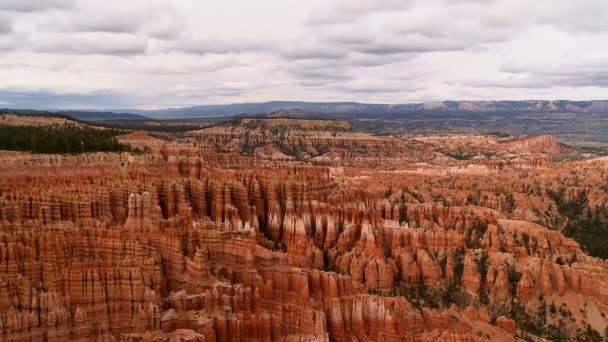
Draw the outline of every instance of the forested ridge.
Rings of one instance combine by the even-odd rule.
[[[5,150],[28,151],[35,153],[75,153],[109,151],[131,151],[130,146],[119,143],[115,137],[125,132],[117,129],[99,129],[74,125],[54,125],[50,126],[35,127],[33,126],[0,126],[0,149]]]

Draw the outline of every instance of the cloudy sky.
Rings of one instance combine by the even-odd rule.
[[[115,1],[79,0],[0,0],[0,107],[25,108],[159,108],[211,104],[276,100],[349,101],[381,103],[399,103],[445,100],[531,99],[608,99],[608,0],[335,0],[177,0],[171,1],[141,0]]]

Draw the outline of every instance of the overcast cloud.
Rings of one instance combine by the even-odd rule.
[[[209,104],[287,100],[399,103],[445,100],[608,99],[608,2],[604,0],[334,0],[271,0],[259,1],[237,0],[134,0],[115,2],[91,0],[0,0],[0,106],[19,108],[143,108],[161,108]]]

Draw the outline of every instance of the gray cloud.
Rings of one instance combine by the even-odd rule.
[[[81,11],[69,11],[50,17],[38,25],[39,29],[46,32],[81,33],[86,32],[115,33],[138,33],[155,39],[168,39],[175,38],[185,27],[184,16],[173,7],[168,5],[146,6],[130,8],[118,7],[109,7],[85,9]]]
[[[149,56],[144,55],[136,57],[132,60],[127,61],[123,67],[125,71],[139,72],[154,75],[180,75],[184,76],[192,74],[202,74],[219,72],[224,69],[237,67],[240,63],[238,57],[234,55],[229,55],[207,54],[204,56],[183,56],[175,54],[161,54],[153,58]]]
[[[455,40],[445,39],[430,39],[427,37],[417,34],[400,37],[389,37],[382,40],[376,40],[367,45],[361,47],[360,50],[362,52],[379,55],[387,55],[403,53],[420,53],[436,51],[453,51],[465,49],[470,45],[469,43]]]
[[[92,55],[97,54],[126,56],[142,54],[146,52],[148,46],[148,42],[146,38],[141,36],[130,34],[120,34],[94,32],[90,33],[60,34],[50,34],[36,35],[30,42],[32,51],[52,53]]]
[[[292,70],[292,75],[298,78],[308,80],[321,80],[332,81],[345,80],[352,79],[352,76],[345,75],[341,72],[335,72],[339,70],[333,70],[329,68],[327,69],[298,70],[296,69]]]
[[[373,87],[363,88],[357,88],[341,87],[340,90],[355,94],[367,94],[388,93],[397,93],[402,91],[402,89],[390,88]]]
[[[448,83],[451,85],[457,85],[461,87],[482,88],[494,88],[517,89],[542,89],[551,88],[557,85],[549,80],[543,79],[521,79],[519,80],[502,80],[480,81],[464,82],[460,82]]]
[[[8,51],[12,51],[18,47],[20,42],[21,42],[25,39],[27,39],[27,37],[21,34],[0,34],[0,51],[4,52]]]
[[[260,41],[233,40],[229,39],[224,40],[218,39],[191,37],[184,38],[184,39],[158,44],[158,51],[169,52],[182,52],[196,55],[217,54],[243,53],[250,52],[261,52],[270,49],[266,42]]]
[[[28,12],[41,12],[54,9],[66,9],[73,8],[75,4],[73,0],[6,0],[2,0],[0,3],[0,11]]]
[[[13,30],[13,25],[12,21],[9,17],[4,15],[0,15],[0,35],[7,34],[11,33]]]
[[[605,59],[597,61],[584,61],[584,63],[557,66],[528,65],[512,62],[501,66],[500,69],[504,77],[491,80],[483,80],[461,83],[464,85],[479,88],[486,88],[490,87],[497,88],[545,89],[559,87],[572,87],[576,88],[587,87],[608,87],[608,64]]]
[[[354,79],[354,76],[349,74],[347,65],[343,61],[337,60],[307,59],[290,63],[287,69],[288,74],[292,77],[298,80],[300,85],[311,86],[318,86],[338,82],[342,82]]]
[[[354,67],[373,67],[384,66],[392,64],[398,62],[402,62],[411,59],[413,55],[405,53],[398,53],[387,55],[382,55],[362,53],[353,53],[349,55],[348,64]]]
[[[417,4],[417,0],[360,0],[356,1],[342,0],[330,2],[324,7],[313,10],[308,17],[307,24],[312,25],[333,25],[337,23],[351,22],[367,15],[389,11],[395,11],[412,8]]]
[[[55,20],[40,25],[40,29],[47,31],[53,31],[77,33],[82,32],[94,32],[117,33],[135,33],[142,26],[141,18],[134,16],[130,13],[114,13],[105,16],[93,15],[88,15],[84,16],[73,13],[60,20]]]
[[[281,56],[289,60],[314,59],[319,59],[334,60],[346,58],[347,51],[337,46],[334,46],[317,42],[297,43],[290,44],[282,49]]]
[[[397,6],[394,11],[389,10],[396,4],[392,0],[379,3],[375,10],[360,12],[356,9],[372,5],[366,1],[361,5],[354,5],[355,10],[333,13],[337,16],[342,15],[350,19],[353,12],[364,16],[362,20],[352,21],[347,20],[328,22],[324,26],[311,29],[319,39],[318,48],[327,46],[334,49],[321,51],[329,56],[340,56],[349,55],[354,53],[376,55],[388,57],[397,54],[422,54],[431,52],[452,51],[459,51],[507,41],[514,35],[513,30],[509,29],[485,26],[477,18],[470,16],[471,6],[478,9],[478,5],[464,5],[460,3],[444,5],[440,8],[426,7],[415,2],[401,2],[402,7]],[[391,64],[390,60],[375,59],[374,65]],[[319,51],[316,56],[323,56]]]

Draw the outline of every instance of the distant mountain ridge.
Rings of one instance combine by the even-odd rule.
[[[244,116],[265,115],[272,113],[279,116],[302,116],[321,117],[325,115],[346,118],[354,114],[361,115],[365,117],[378,118],[410,116],[414,114],[459,114],[486,113],[490,114],[529,113],[608,113],[608,100],[582,101],[558,100],[554,101],[540,100],[525,100],[521,101],[451,101],[396,104],[377,104],[353,102],[317,102],[295,101],[274,101],[254,103],[244,103],[213,105],[205,105],[189,107],[152,110],[134,109],[88,110],[54,110],[0,109],[5,112],[37,114],[51,113],[60,114],[87,121],[133,120],[156,119],[213,118],[217,118],[244,115]]]
[[[149,120],[149,118],[141,115],[130,113],[123,112],[119,113],[109,112],[104,112],[74,111],[60,111],[61,114],[85,121],[93,121],[100,122],[118,120]]]
[[[538,100],[526,100],[524,101],[452,101],[399,104],[375,104],[352,102],[316,102],[294,101],[274,101],[258,103],[246,103],[219,105],[206,105],[190,107],[153,110],[121,109],[111,111],[135,114],[158,119],[197,118],[232,116],[241,114],[248,115],[265,114],[278,111],[296,109],[308,112],[312,115],[317,114],[347,115],[352,114],[365,114],[371,116],[396,116],[417,113],[443,114],[450,113],[513,113],[538,112],[587,113],[608,113],[608,100],[586,101],[580,101],[558,100],[554,101]]]
[[[550,134],[569,142],[600,142],[608,146],[608,100],[586,101],[559,100],[557,101],[529,100],[526,101],[452,101],[405,104],[371,104],[352,102],[323,102],[275,101],[260,103],[249,103],[201,106],[158,110],[138,110],[122,109],[103,112],[87,111],[53,111],[49,113],[61,114],[82,120],[99,122],[100,124],[117,125],[122,123],[122,127],[145,128],[170,126],[174,129],[192,130],[206,126],[198,121],[211,123],[246,117],[269,118],[331,119],[348,121],[353,129],[384,134],[465,133],[497,133],[518,136],[531,136]],[[38,111],[24,111],[42,114],[50,112]]]
[[[119,113],[107,111],[70,110],[43,110],[21,109],[16,109],[0,108],[0,113],[11,113],[25,115],[49,115],[53,116],[58,115],[66,116],[75,119],[85,121],[94,121],[99,122],[117,120],[147,120],[151,119],[141,115],[125,112],[119,112]]]

